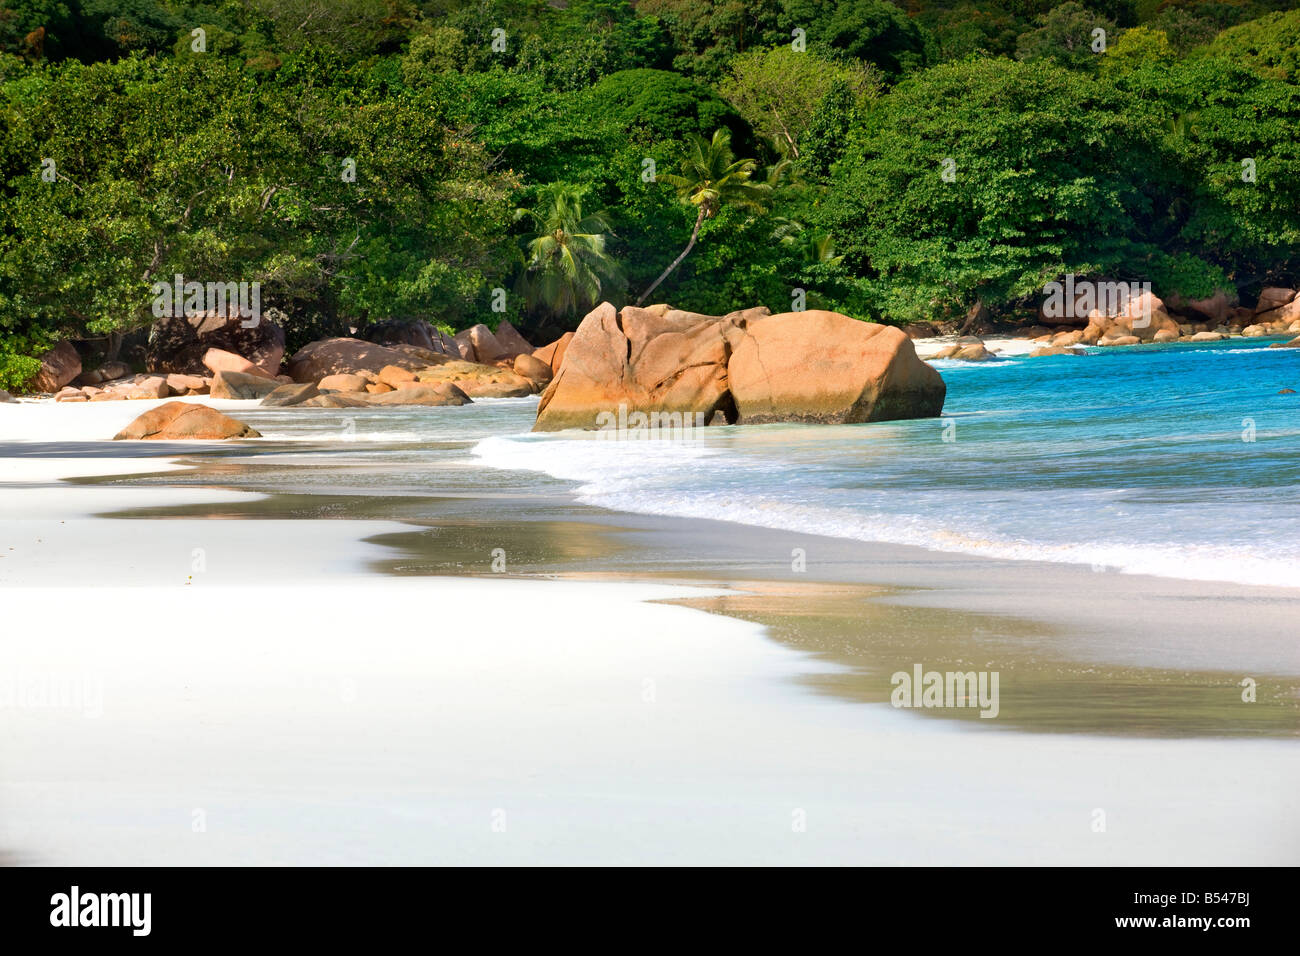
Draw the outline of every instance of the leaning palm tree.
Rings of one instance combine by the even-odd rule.
[[[689,241],[683,250],[636,301],[638,306],[673,272],[695,247],[703,221],[715,216],[724,205],[761,212],[766,209],[773,188],[773,184],[750,181],[758,165],[754,159],[737,159],[732,151],[729,132],[723,127],[713,134],[710,142],[696,135],[687,155],[680,164],[680,174],[662,174],[658,178],[674,187],[680,200],[696,206],[697,216]]]
[[[612,232],[608,214],[603,210],[584,215],[582,207],[585,189],[563,182],[548,185],[539,190],[536,208],[516,210],[516,219],[530,218],[534,223],[536,234],[524,240],[525,264],[515,287],[524,294],[529,313],[547,313],[553,316],[572,315],[597,303],[608,286],[620,284],[621,277],[616,262],[606,253],[606,239]]]

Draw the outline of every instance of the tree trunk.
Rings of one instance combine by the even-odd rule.
[[[636,306],[640,307],[646,299],[680,264],[694,247],[704,216],[704,208],[701,206],[687,246],[653,283],[643,292],[636,302]]]

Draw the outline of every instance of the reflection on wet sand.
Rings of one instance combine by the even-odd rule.
[[[975,708],[928,708],[909,711],[923,717],[972,721],[988,730],[1011,727],[1029,732],[1110,734],[1146,737],[1300,737],[1300,678],[1258,677],[1255,703],[1243,702],[1240,673],[1083,664],[1056,656],[1062,635],[1029,618],[900,605],[880,600],[898,595],[902,589],[850,584],[779,581],[730,576],[703,562],[669,571],[591,570],[594,566],[614,567],[631,546],[626,530],[591,523],[530,521],[504,527],[462,522],[371,539],[406,553],[381,562],[375,570],[405,574],[486,573],[492,548],[507,548],[507,573],[589,579],[636,578],[734,589],[728,596],[680,600],[680,604],[765,625],[776,640],[841,667],[840,672],[809,674],[800,680],[817,691],[860,702],[888,703],[892,674],[922,665],[926,671],[997,671],[1000,675],[1000,712],[995,720],[981,720]]]
[[[392,556],[372,562],[374,572],[391,575],[492,574],[494,553],[500,548],[505,575],[601,579],[620,578],[727,587],[732,594],[680,601],[691,607],[764,624],[775,640],[838,666],[833,673],[808,673],[798,680],[815,691],[860,703],[889,704],[892,674],[921,665],[926,671],[997,671],[1001,680],[998,718],[983,721],[974,707],[915,708],[909,712],[918,718],[960,720],[990,732],[1011,728],[1034,733],[1077,733],[1148,737],[1300,737],[1300,676],[1259,675],[1253,703],[1243,702],[1242,673],[1083,662],[1065,654],[1075,636],[1030,617],[913,606],[892,600],[910,589],[793,579],[739,547],[700,548],[697,542],[649,547],[643,519],[627,520],[558,499],[528,500],[486,497],[324,493],[270,493],[266,497],[230,503],[134,509],[103,516],[120,518],[331,519],[402,521],[413,529],[367,539],[391,549]],[[207,483],[239,490],[263,490],[247,465],[207,460],[201,468]],[[226,486],[224,476],[242,479]]]

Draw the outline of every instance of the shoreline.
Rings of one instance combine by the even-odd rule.
[[[0,577],[14,626],[3,640],[8,676],[70,681],[81,706],[12,706],[5,711],[13,731],[0,745],[0,849],[18,864],[786,863],[980,863],[1285,864],[1300,860],[1300,824],[1287,809],[1300,780],[1300,660],[1291,637],[1300,591],[1090,571],[1086,566],[1003,560],[788,532],[723,521],[628,514],[580,504],[570,493],[523,499],[484,487],[454,495],[371,488],[253,492],[222,479],[245,458],[302,460],[292,442],[152,447],[96,443],[23,446],[27,481],[4,484],[5,529],[25,539],[0,551]],[[888,705],[889,673],[914,666],[1001,673],[1000,716],[982,721],[974,710],[898,710]],[[1259,703],[1239,702],[1241,675],[1258,681]],[[112,478],[127,452],[140,454],[134,477]],[[1094,810],[1107,812],[1110,835],[1092,832]],[[491,570],[496,548],[504,549],[505,571]],[[59,466],[80,476],[51,483]]]

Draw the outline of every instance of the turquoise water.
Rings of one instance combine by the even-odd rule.
[[[521,490],[543,474],[561,483],[586,503],[622,511],[716,518],[770,527],[990,556],[1080,563],[1128,572],[1300,587],[1300,394],[1280,395],[1282,388],[1300,389],[1300,349],[1267,349],[1269,341],[1239,339],[1223,343],[1096,349],[1085,357],[1011,358],[983,364],[937,362],[949,388],[943,419],[835,427],[787,425],[705,429],[684,441],[601,441],[590,435],[493,435],[472,446],[475,459],[520,479]],[[531,425],[532,405],[496,411],[500,428]]]

